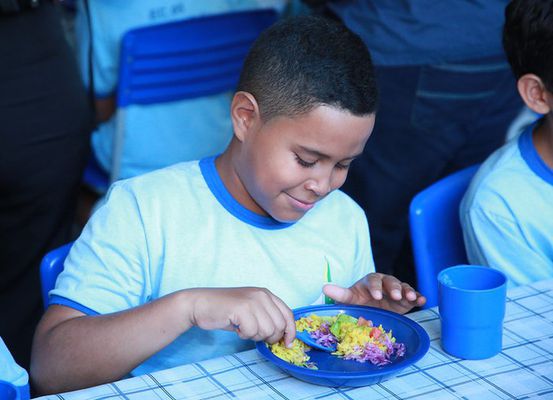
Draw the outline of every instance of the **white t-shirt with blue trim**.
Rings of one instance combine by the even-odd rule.
[[[535,149],[532,139],[533,125],[522,134],[505,145],[489,157],[476,174],[461,204],[460,215],[468,258],[471,264],[485,265],[501,270],[508,276],[510,286],[522,285],[544,279],[553,278],[553,170],[544,163]]]
[[[215,168],[214,157],[198,161],[182,163],[112,185],[105,204],[97,210],[72,248],[54,290],[50,293],[51,303],[67,305],[90,315],[111,313],[135,307],[182,289],[201,287],[233,287],[254,286],[268,288],[291,308],[320,303],[328,263],[333,283],[348,287],[374,269],[366,218],[360,207],[343,192],[336,190],[314,206],[305,216],[295,223],[284,223],[253,213],[238,203],[226,189]],[[209,331],[193,328],[135,370],[136,375],[252,348],[254,342],[242,340],[233,332]]]
[[[15,386],[17,391],[22,392],[20,394],[27,393],[27,397],[21,397],[29,399],[28,391],[29,391],[28,385],[29,377],[26,370],[18,365],[1,337],[0,338],[0,382],[7,382]],[[9,323],[6,319],[2,323]]]
[[[127,178],[183,161],[200,159],[224,151],[232,136],[230,114],[231,91],[203,97],[156,104],[142,105],[133,104],[126,107],[122,123],[124,131],[124,141],[119,178]],[[94,89],[96,98],[105,98],[115,95],[118,77],[119,54],[121,39],[126,32],[132,29],[219,13],[243,11],[262,8],[274,8],[281,12],[286,0],[211,0],[207,1],[189,0],[94,0],[88,2],[92,28]],[[107,171],[111,171],[114,135],[116,130],[116,119],[115,116],[100,124],[92,136],[92,147],[99,164]],[[88,87],[89,76],[89,31],[83,0],[78,0],[75,31],[81,74]]]

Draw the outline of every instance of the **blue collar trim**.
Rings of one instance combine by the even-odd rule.
[[[519,149],[523,158],[531,170],[540,177],[553,186],[553,171],[542,159],[539,155],[533,143],[532,134],[536,124],[532,124],[520,135],[518,143]]]
[[[287,228],[295,223],[286,223],[280,222],[270,217],[257,214],[247,209],[232,197],[224,185],[216,169],[215,162],[216,156],[212,156],[203,159],[199,161],[200,170],[211,192],[223,207],[231,214],[247,224],[264,229],[280,229]]]

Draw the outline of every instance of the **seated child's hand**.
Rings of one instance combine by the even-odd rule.
[[[393,311],[399,313],[405,313],[417,306],[423,306],[426,302],[426,298],[412,288],[409,284],[401,282],[393,276],[379,273],[371,273],[361,279],[349,288],[344,288],[332,284],[328,284],[323,287],[324,294],[329,297],[340,303],[344,303],[373,306]]]
[[[251,339],[257,341],[266,341],[271,344],[277,342],[284,337],[285,346],[291,344],[295,337],[295,323],[293,313],[283,301],[266,289],[253,287],[242,287],[240,288],[223,288],[193,289],[194,292],[198,292],[193,303],[192,318],[192,323],[200,328],[209,330],[218,329],[234,331],[243,339]]]

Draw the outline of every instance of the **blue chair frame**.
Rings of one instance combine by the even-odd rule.
[[[107,177],[102,170],[89,163],[85,181],[96,187],[106,186],[120,177],[120,168],[124,142],[125,108],[132,104],[146,105],[201,97],[234,90],[238,82],[243,63],[251,45],[261,32],[278,20],[276,11],[271,9],[254,10],[210,15],[130,30],[123,36],[120,49],[117,94],[117,102],[116,131],[114,141],[111,177]]]
[[[468,186],[479,165],[475,165],[452,174],[436,182],[416,195],[411,202],[409,212],[409,223],[419,291],[428,298],[425,308],[433,307],[438,304],[438,293],[437,276],[440,271],[450,266],[462,264],[467,264],[467,260],[459,215],[459,205]]]
[[[64,262],[73,243],[71,242],[51,251],[44,256],[41,262],[40,268],[41,290],[44,310],[49,306],[49,298],[48,293],[54,288],[57,277],[63,269]]]
[[[277,12],[271,9],[255,10],[211,15],[141,28],[131,30],[125,34],[122,40],[119,63],[117,94],[117,112],[116,133],[114,143],[111,181],[118,180],[124,140],[124,112],[126,107],[132,104],[145,105],[201,97],[234,90],[238,82],[243,63],[250,47],[260,33],[277,20]]]

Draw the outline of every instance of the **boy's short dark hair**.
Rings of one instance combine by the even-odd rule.
[[[260,108],[261,118],[266,121],[277,116],[297,116],[308,112],[320,105],[328,105],[345,110],[356,116],[368,115],[376,111],[377,91],[373,67],[369,52],[362,40],[342,24],[322,17],[308,16],[299,16],[282,20],[263,32],[253,45],[245,61],[237,90],[251,93],[256,99]]]
[[[503,44],[508,60],[517,79],[528,73],[532,73],[538,76],[549,91],[553,91],[553,0],[513,0],[505,9],[505,23],[503,33]]]

